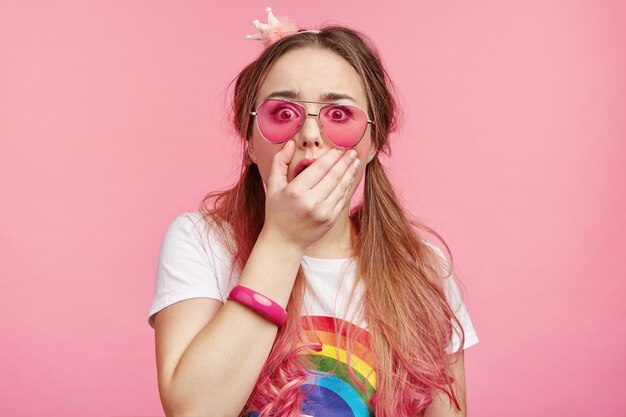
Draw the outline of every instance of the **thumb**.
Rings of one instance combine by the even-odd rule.
[[[295,152],[295,143],[293,140],[289,140],[280,151],[276,153],[273,157],[268,180],[268,192],[283,188],[287,185],[288,181],[287,182],[288,165],[292,158]]]

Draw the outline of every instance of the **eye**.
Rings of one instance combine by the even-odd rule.
[[[293,111],[289,109],[281,109],[277,114],[278,118],[284,120],[288,120],[293,118],[294,116]]]
[[[300,112],[298,108],[294,105],[290,103],[283,102],[274,107],[271,111],[271,115],[274,120],[278,122],[289,122],[300,117]]]
[[[334,109],[331,114],[331,118],[336,119],[342,119],[344,116],[344,112],[338,109]]]
[[[339,123],[344,122],[352,118],[353,113],[349,107],[345,106],[332,106],[328,107],[324,113],[324,118],[330,121],[335,123]]]

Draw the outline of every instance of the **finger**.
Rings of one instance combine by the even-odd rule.
[[[312,188],[316,185],[341,157],[346,152],[342,149],[336,148],[332,148],[309,166],[291,181],[292,186],[301,189],[307,190]]]
[[[354,185],[354,181],[351,181],[349,186],[344,193],[340,198],[334,209],[332,210],[331,215],[333,218],[337,218],[340,214],[345,208],[345,207],[349,205],[352,197],[356,188]]]
[[[330,194],[324,201],[322,204],[330,209],[333,216],[336,216],[345,206],[350,200],[356,189],[354,185],[356,171],[356,168],[353,163],[350,168],[346,170],[340,181]],[[358,159],[354,161],[359,161]]]
[[[295,152],[295,143],[293,140],[289,140],[280,151],[276,153],[273,157],[267,184],[268,192],[284,188],[288,182],[287,180],[288,166]]]
[[[356,162],[356,153],[354,150],[350,150],[335,164],[313,189],[317,197],[321,200],[326,199],[337,187],[344,177],[347,172],[353,177],[360,162]]]

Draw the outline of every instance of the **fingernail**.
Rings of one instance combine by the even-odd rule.
[[[357,154],[356,151],[352,150],[351,149],[349,156],[351,159],[355,159]]]
[[[357,168],[360,164],[360,160],[358,159],[357,158],[354,162],[354,167]]]

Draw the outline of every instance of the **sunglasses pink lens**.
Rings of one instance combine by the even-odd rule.
[[[259,129],[262,135],[270,142],[279,143],[287,141],[296,134],[302,124],[305,117],[303,107],[295,103],[278,100],[266,100],[257,108],[257,120]]]
[[[320,116],[322,128],[327,137],[337,146],[345,148],[349,148],[356,145],[362,137],[367,127],[367,115],[359,107],[347,105],[335,105],[322,108]]]
[[[268,141],[275,143],[282,143],[292,138],[300,129],[306,116],[304,107],[297,103],[281,100],[268,99],[257,108],[257,121],[260,132]],[[367,127],[367,116],[363,110],[358,107],[349,105],[331,105],[323,107],[320,111],[320,122],[323,132],[330,141],[338,147],[347,148],[355,146],[361,139]]]

